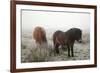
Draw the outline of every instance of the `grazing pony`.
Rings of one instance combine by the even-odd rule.
[[[67,31],[65,32],[60,31],[56,31],[53,35],[53,38],[54,48],[57,54],[59,54],[59,46],[61,45],[63,49],[64,47],[62,46],[67,46],[68,52],[68,57],[71,56],[73,57],[74,55],[73,48],[75,40],[79,42],[80,44],[82,41],[82,31],[80,29],[76,28],[72,28]]]
[[[65,33],[62,31],[59,30],[57,31],[53,34],[53,37],[54,49],[57,54],[59,54],[59,47],[58,49],[59,46],[63,47],[65,45],[65,41],[66,37],[65,39]]]
[[[34,38],[36,43],[40,45],[43,43],[47,43],[46,34],[45,30],[44,29],[44,28],[38,26],[37,28],[36,26],[33,32],[33,38]]]

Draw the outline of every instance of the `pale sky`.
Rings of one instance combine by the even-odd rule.
[[[27,10],[22,10],[22,31],[28,31],[26,30],[31,31],[35,28],[33,27],[40,26],[45,28],[43,29],[54,30],[61,30],[65,31],[69,29],[74,27],[79,28],[83,30],[87,30],[85,31],[89,30],[90,24],[90,15],[89,13],[85,13],[71,12],[61,12],[47,11],[41,11]]]

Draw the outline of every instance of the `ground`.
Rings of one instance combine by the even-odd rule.
[[[75,42],[74,47],[74,55],[76,56],[72,57],[68,57],[67,54],[67,49],[66,51],[60,50],[60,54],[56,55],[54,53],[54,48],[52,38],[48,38],[47,36],[48,43],[48,47],[46,44],[46,46],[41,48],[37,47],[35,41],[30,34],[32,33],[23,33],[22,37],[21,48],[21,62],[40,62],[55,61],[62,61],[77,60],[86,60],[90,59],[90,50],[89,43],[90,45],[88,38],[88,34],[85,34],[83,37],[83,43],[81,43]]]

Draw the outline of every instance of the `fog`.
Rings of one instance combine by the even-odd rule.
[[[61,12],[51,11],[39,10],[41,11],[37,10],[39,11],[33,10],[22,10],[21,17],[22,15],[21,19],[22,17],[21,21],[22,25],[22,31],[30,31],[30,32],[37,26],[45,27],[43,28],[46,30],[52,31],[57,30],[61,30],[65,31],[69,29],[74,27],[79,28],[85,31],[88,31],[89,33],[90,21],[90,15],[89,13],[75,12],[66,12],[68,11],[64,12],[63,11]]]
[[[21,17],[22,15],[21,20],[22,32],[21,41],[22,39],[21,46],[22,49],[21,54],[21,62],[23,63],[27,62],[25,63],[34,62],[41,62],[41,61],[45,62],[54,61],[61,61],[78,60],[89,60],[90,58],[90,32],[89,34],[90,26],[90,14],[85,12],[84,13],[76,12],[70,12],[58,11],[60,12],[54,11],[38,10],[39,11],[29,10],[22,10]],[[61,54],[57,55],[54,55],[54,50],[52,50],[56,48],[54,48],[53,39],[53,35],[56,30],[59,30],[66,31],[71,28],[78,28],[82,29],[82,43],[76,43],[75,41],[74,47],[74,51],[75,57],[67,57],[67,53],[69,52],[61,50],[60,49]],[[36,47],[36,43],[34,38],[33,37],[32,32],[36,26],[40,26],[44,28],[46,32],[46,36],[48,45],[45,45],[45,47],[43,47],[44,45],[43,43],[42,47],[38,48]]]

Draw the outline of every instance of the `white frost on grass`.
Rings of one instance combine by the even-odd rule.
[[[83,37],[83,43],[79,43],[75,42],[74,47],[74,55],[76,56],[72,57],[68,57],[67,54],[68,53],[66,49],[66,51],[61,50],[61,53],[59,55],[55,55],[54,52],[54,47],[52,38],[48,37],[47,36],[47,41],[48,41],[47,45],[45,44],[40,45],[36,44],[34,40],[33,40],[31,35],[28,34],[30,33],[25,33],[27,34],[23,34],[22,38],[22,42],[21,46],[22,44],[21,48],[22,52],[21,50],[21,61],[24,62],[43,62],[47,61],[45,62],[50,61],[62,61],[66,60],[64,61],[73,60],[85,60],[90,59],[90,51],[89,42],[90,44],[89,39],[89,34],[84,34]]]

